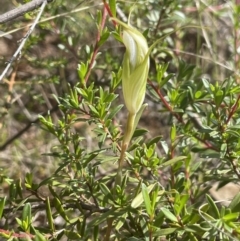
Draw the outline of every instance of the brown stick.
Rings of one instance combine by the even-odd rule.
[[[7,146],[11,144],[14,141],[21,136],[26,132],[35,124],[39,122],[39,118],[37,117],[36,119],[30,122],[22,129],[17,133],[11,137],[7,140],[6,141],[1,147],[0,145],[0,151],[2,151],[7,148]],[[46,116],[49,112],[51,113],[56,112],[59,108],[57,104],[56,106],[55,106],[50,110],[48,110],[41,114],[42,116]]]
[[[26,13],[27,12],[31,11],[40,7],[45,0],[34,0],[30,2],[23,5],[19,7],[9,11],[1,15],[0,16],[0,23],[4,23],[12,20]],[[54,0],[47,0],[48,4],[49,3]]]

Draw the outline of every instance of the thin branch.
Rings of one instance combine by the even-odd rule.
[[[21,136],[33,126],[33,124],[37,124],[35,123],[39,122],[39,118],[37,117],[36,119],[30,122],[21,130],[9,139],[1,146],[0,147],[0,151],[2,151],[7,148],[7,146],[11,144],[13,142],[18,138]],[[41,114],[44,116],[50,113],[50,114],[58,110],[59,109],[58,105],[54,106],[50,111],[48,110],[45,112]]]
[[[61,205],[66,209],[70,208],[73,209],[79,209],[79,207],[84,210],[88,211],[91,213],[105,213],[111,210],[108,208],[101,207],[97,207],[93,205],[89,205],[81,202],[76,202],[74,203],[68,203]],[[15,232],[3,229],[0,229],[0,234],[5,234],[6,236],[10,236],[11,234],[11,237],[20,238],[30,240],[28,239],[33,238],[36,236],[29,233],[22,233],[24,232],[19,233],[15,233]],[[35,204],[30,205],[32,210],[36,210],[38,211],[46,209],[46,204],[43,202]],[[4,208],[3,213],[6,214],[12,212],[16,210],[16,208],[15,206],[11,206],[13,207]],[[17,208],[18,211],[22,211],[24,209],[24,205],[21,206]],[[47,237],[55,236],[52,234],[46,234],[44,235],[47,239]],[[55,207],[52,202],[50,202],[51,208]],[[60,231],[58,231],[54,233],[55,235]]]
[[[232,117],[235,113],[239,104],[240,99],[240,95],[239,95],[236,101],[232,107],[229,114],[228,118],[226,122],[226,124],[228,124]]]
[[[103,5],[103,3],[99,3],[97,4],[96,4],[92,6],[83,7],[71,10],[72,11],[62,13],[52,16],[49,17],[41,20],[41,21],[37,22],[39,23],[37,24],[47,22],[54,19],[70,15],[70,14],[77,13],[81,11],[83,11]],[[0,38],[8,35],[21,30],[26,28],[30,26],[31,26],[31,24],[27,24],[23,26],[0,34]]]
[[[176,113],[175,114],[172,108],[169,104],[165,99],[162,94],[160,90],[148,79],[148,83],[153,89],[159,97],[163,103],[164,105],[173,116],[175,116],[175,117],[181,124],[185,125],[185,124],[181,116]],[[193,137],[197,139],[199,141],[203,143],[207,148],[218,151],[218,149],[212,145],[212,144],[207,141],[203,139],[202,139],[196,135],[193,135]]]
[[[40,7],[46,0],[34,0],[30,2],[23,5],[19,7],[9,11],[1,15],[0,16],[0,23],[5,23],[14,19],[26,13],[36,9]],[[47,3],[49,3],[53,0],[47,0]]]
[[[107,10],[105,6],[104,4],[104,6],[102,16],[102,20],[100,26],[98,27],[97,40],[95,44],[93,53],[88,67],[88,70],[85,77],[85,82],[86,84],[88,80],[91,73],[92,68],[96,59],[98,51],[99,51],[100,45],[99,47],[99,43],[101,36],[101,32],[103,31],[106,21],[107,14]]]
[[[176,117],[176,118],[180,123],[185,124],[183,121],[182,117],[173,111],[173,109],[165,99],[162,94],[160,90],[152,83],[153,82],[148,79],[148,82],[149,84],[153,89],[159,97],[163,103],[164,105],[172,115]]]
[[[29,29],[27,33],[21,41],[21,43],[11,59],[6,67],[2,73],[0,77],[0,82],[6,74],[12,63],[17,57],[21,52],[27,40],[34,29],[40,18],[42,14],[44,9],[48,2],[47,0],[43,0],[45,1],[43,2],[39,12],[35,20]]]
[[[68,209],[70,208],[77,209],[79,206],[83,209],[91,212],[92,213],[104,213],[110,211],[110,210],[111,209],[98,206],[87,204],[80,201],[80,202],[71,203],[67,203],[62,205],[64,209]],[[31,207],[32,210],[36,210],[38,211],[46,209],[46,205],[44,202],[40,202],[38,203],[32,204]],[[12,206],[10,207],[4,208],[3,212],[5,216],[5,214],[10,213],[16,210],[16,206]],[[18,211],[22,211],[24,207],[24,205],[21,206],[17,208]],[[54,207],[53,203],[51,201],[50,203],[51,207]]]

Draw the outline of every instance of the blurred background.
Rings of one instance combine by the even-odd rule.
[[[22,52],[14,62],[0,86],[0,184],[6,176],[11,179],[23,178],[27,172],[32,172],[36,183],[52,174],[58,165],[58,159],[43,154],[50,152],[59,142],[49,133],[41,129],[38,120],[38,114],[46,116],[49,112],[56,123],[62,115],[55,97],[63,97],[69,90],[69,86],[77,84],[79,80],[77,69],[79,63],[85,59],[89,48],[95,44],[97,31],[96,27],[92,19],[97,17],[98,11],[102,9],[102,2],[98,0],[56,0],[47,5],[39,23],[27,41]],[[231,75],[238,76],[240,43],[239,19],[240,7],[240,1],[236,0],[227,1],[213,0],[141,0],[137,1],[118,1],[117,15],[122,21],[126,21],[131,11],[131,24],[146,34],[149,45],[164,35],[163,41],[151,55],[151,64],[150,79],[153,80],[155,72],[155,63],[164,64],[169,64],[168,73],[177,74],[179,64],[187,63],[191,66],[196,66],[194,79],[204,76],[211,81],[222,81]],[[2,72],[36,17],[38,9],[16,19],[0,25],[0,72]],[[107,43],[100,48],[101,56],[96,62],[88,83],[92,82],[107,89],[110,80],[112,71],[117,71],[121,65],[124,47],[111,36]],[[149,107],[141,117],[140,126],[150,129],[147,138],[156,135],[163,135],[166,140],[168,139],[169,115],[159,102],[155,101],[154,97],[149,90],[146,97]],[[95,149],[94,133],[83,123],[76,123],[74,129],[86,137],[86,148]],[[9,0],[0,0],[1,4],[0,15],[26,2],[25,1]],[[124,125],[125,113],[119,113],[119,122]],[[7,191],[3,182],[0,191],[0,196]],[[106,21],[110,30],[115,28],[111,22]],[[119,90],[120,97],[117,104],[124,103]],[[169,31],[178,30],[173,34],[166,36]],[[156,111],[150,110],[158,110],[161,114],[156,115]]]

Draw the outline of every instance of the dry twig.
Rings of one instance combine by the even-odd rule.
[[[28,38],[34,29],[40,18],[46,5],[48,2],[48,0],[44,0],[41,7],[39,12],[35,20],[29,29],[27,33],[23,38],[21,41],[21,43],[16,51],[9,62],[8,63],[6,67],[2,73],[0,77],[0,82],[6,74],[12,63],[17,57],[21,52]]]
[[[9,11],[1,15],[0,16],[0,23],[5,23],[14,19],[26,13],[38,8],[43,4],[45,0],[34,0],[30,2],[23,5],[19,7]],[[53,0],[47,0],[47,3],[51,2]]]

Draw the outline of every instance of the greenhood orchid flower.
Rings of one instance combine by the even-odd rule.
[[[113,19],[123,27],[122,36],[122,41],[126,48],[126,51],[124,55],[122,71],[122,86],[124,99],[126,107],[129,113],[125,132],[123,140],[123,146],[127,147],[131,139],[139,120],[143,110],[147,106],[142,104],[145,97],[147,80],[149,69],[149,57],[150,51],[146,40],[144,36],[137,30],[128,24],[126,24],[115,18]]]
[[[149,58],[148,45],[146,40],[144,36],[137,30],[131,26],[126,24],[122,22],[117,19],[113,19],[123,26],[122,40],[126,48],[126,52],[124,56],[123,62],[122,79],[122,84],[124,100],[129,113],[133,114],[137,114],[141,107],[143,103],[145,97],[147,78],[149,70]]]

